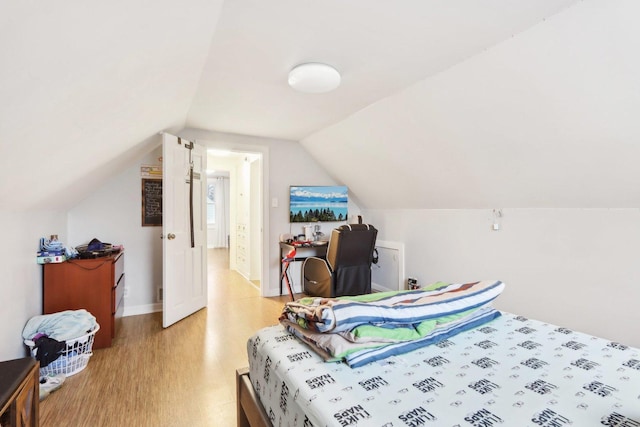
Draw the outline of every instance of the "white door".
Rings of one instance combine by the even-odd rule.
[[[162,230],[163,242],[163,327],[167,327],[199,310],[207,305],[206,216],[205,190],[206,186],[206,153],[203,147],[193,143],[165,133],[163,137],[163,222]],[[194,169],[193,189],[193,246],[192,248],[190,203],[190,163]]]

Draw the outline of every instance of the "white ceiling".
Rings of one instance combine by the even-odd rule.
[[[639,27],[640,2],[633,0],[402,0],[393,2],[378,0],[182,0],[117,0],[99,3],[63,0],[55,2],[0,2],[0,209],[63,208],[81,199],[104,179],[120,170],[156,143],[157,131],[193,128],[300,141],[337,181],[347,185],[364,207],[385,208],[584,207],[638,207],[640,199],[635,161],[638,157],[640,94]],[[296,64],[313,61],[327,62],[342,72],[342,86],[328,94],[299,94],[286,86],[287,72]]]
[[[227,132],[299,140],[329,125],[340,121],[359,110],[406,87],[443,71],[539,23],[577,0],[404,0],[400,1],[344,0],[231,0],[224,3],[202,76],[187,119],[187,126]],[[294,66],[307,62],[325,62],[337,68],[343,77],[339,90],[324,94],[305,94],[294,92],[287,84],[287,74]]]

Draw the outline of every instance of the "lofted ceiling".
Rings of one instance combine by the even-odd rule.
[[[451,1],[429,0],[376,1],[366,0],[325,0],[320,2],[309,0],[225,0],[197,92],[187,118],[187,126],[235,133],[298,140],[342,120],[366,106],[424,79],[435,75],[535,25],[571,4],[577,0],[455,0]],[[324,94],[304,94],[293,91],[287,84],[287,74],[294,66],[306,62],[325,62],[335,67],[342,74],[342,83],[338,90]]]
[[[393,2],[374,0],[183,0],[117,0],[99,3],[64,0],[53,3],[3,1],[0,5],[0,148],[0,209],[65,208],[155,145],[157,131],[191,128],[299,141],[338,182],[346,184],[366,208],[637,207],[640,195],[635,187],[640,178],[633,161],[640,155],[635,114],[640,108],[638,45],[640,32],[633,19],[640,11],[636,0],[404,0]],[[342,73],[342,84],[336,91],[324,94],[297,94],[286,85],[288,70],[302,62],[328,62]]]

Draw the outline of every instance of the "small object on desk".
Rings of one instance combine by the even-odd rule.
[[[305,239],[306,241],[310,241],[313,240],[313,227],[310,225],[303,227],[304,231]]]
[[[292,234],[284,233],[285,234],[280,234],[279,239],[280,242],[284,242],[289,243],[293,241],[294,239],[293,235]]]

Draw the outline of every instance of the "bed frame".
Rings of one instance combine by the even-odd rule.
[[[272,427],[268,415],[258,398],[254,390],[249,377],[249,368],[236,369],[236,390],[237,412],[237,427]]]

